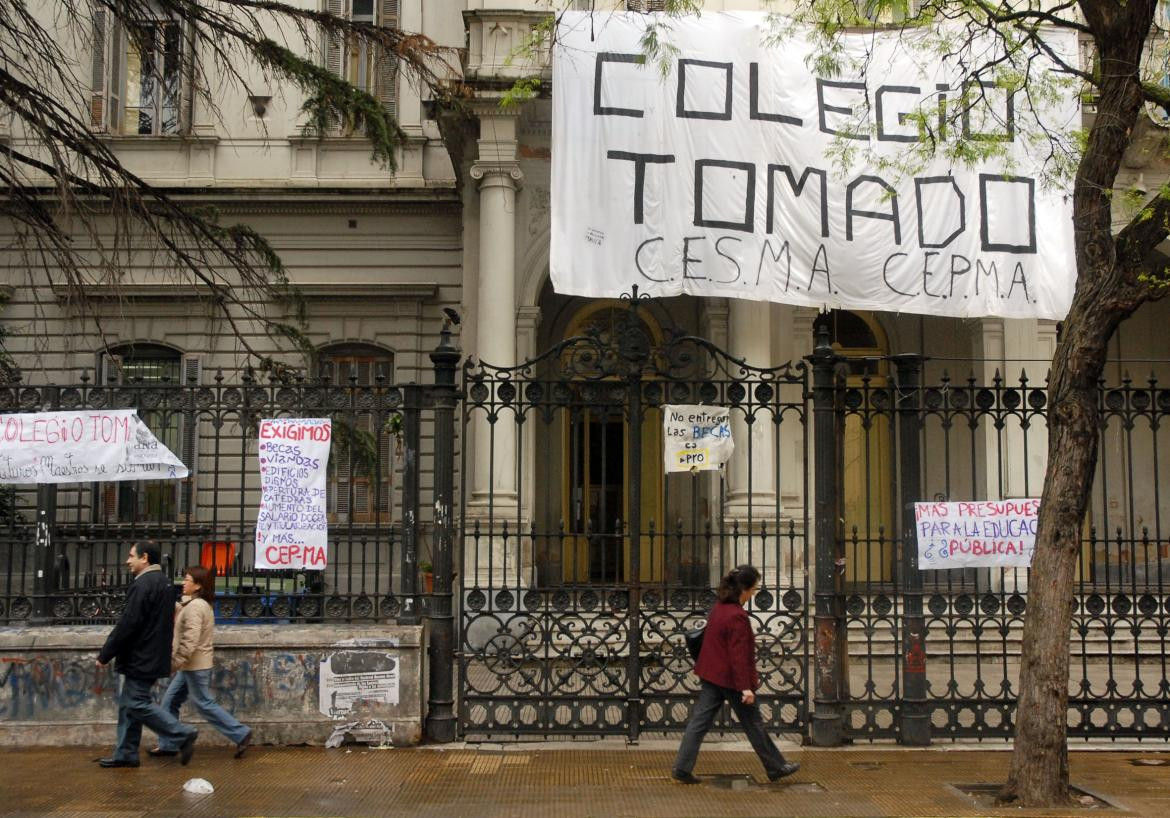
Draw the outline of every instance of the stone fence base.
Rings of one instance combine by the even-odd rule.
[[[423,627],[323,625],[217,625],[213,685],[215,699],[253,729],[253,742],[259,744],[323,744],[337,726],[352,721],[379,720],[388,728],[393,744],[404,746],[421,741],[424,702]],[[119,676],[110,668],[98,668],[95,658],[109,631],[110,626],[0,627],[0,746],[113,745],[116,717],[115,698]],[[200,744],[227,744],[227,740],[205,724],[200,729]],[[188,701],[180,717],[197,726],[203,721]],[[167,682],[163,679],[155,689],[156,700],[161,697]],[[147,730],[142,743],[153,747],[153,737]]]

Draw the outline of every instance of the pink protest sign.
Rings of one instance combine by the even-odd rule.
[[[331,422],[329,418],[301,419],[280,418],[260,421],[258,453],[262,492],[256,531],[255,567],[259,569],[325,569],[327,562],[326,475],[331,441]]]
[[[1039,499],[1025,499],[955,502],[915,502],[915,522],[918,545],[918,568],[923,569],[941,569],[975,567],[1029,567],[1034,549]]]

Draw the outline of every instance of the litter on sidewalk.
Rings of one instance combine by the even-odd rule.
[[[390,747],[392,735],[390,729],[381,720],[375,719],[361,721],[353,721],[337,726],[325,743],[325,748],[333,748],[340,747],[345,741],[347,737],[358,743],[363,743],[381,749]]]

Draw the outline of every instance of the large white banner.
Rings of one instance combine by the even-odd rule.
[[[261,481],[261,501],[256,527],[255,567],[259,569],[324,569],[327,564],[327,533],[326,478],[331,441],[331,419],[280,418],[260,420],[258,454]]]
[[[1039,499],[953,502],[916,502],[915,509],[918,549],[918,568],[923,569],[939,569],[981,567],[1030,567],[1034,551]]]
[[[134,480],[178,479],[187,477],[188,469],[177,456],[158,440],[133,409],[47,412],[0,416],[0,483],[79,483]]]
[[[905,39],[928,34],[872,31],[845,36],[845,65],[867,66],[836,77],[810,71],[811,45],[798,34],[770,47],[761,40],[770,30],[764,14],[729,12],[667,20],[658,37],[675,50],[664,77],[658,63],[644,64],[641,42],[649,17],[640,14],[562,14],[553,53],[553,118],[551,276],[557,293],[612,298],[636,285],[647,294],[733,297],[806,305],[947,315],[1064,318],[1070,304],[1075,278],[1070,197],[1041,185],[1048,141],[1035,139],[1038,120],[1059,133],[1079,123],[1078,95],[1010,95],[989,77],[983,87],[967,86],[970,114],[955,118],[966,81],[961,65],[915,51]],[[946,157],[958,130],[978,138],[969,144],[1005,144],[1006,154],[971,168]],[[922,117],[939,158],[905,171],[907,151],[919,147]],[[1077,64],[1075,32],[1047,34],[1047,45]],[[1037,113],[1028,104],[1038,98],[1048,107]],[[1029,69],[1041,77],[1047,68],[1034,61]],[[842,150],[858,160],[847,167]]]

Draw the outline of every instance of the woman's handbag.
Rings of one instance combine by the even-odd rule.
[[[684,634],[685,643],[689,653],[694,661],[698,660],[701,650],[705,632],[706,622],[701,626],[687,630]]]

